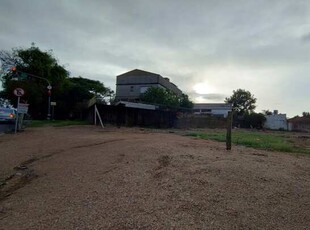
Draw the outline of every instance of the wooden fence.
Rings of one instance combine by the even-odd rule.
[[[207,116],[199,116],[184,112],[179,112],[168,110],[149,110],[137,108],[129,108],[121,105],[117,106],[97,104],[96,105],[102,120],[103,124],[113,124],[119,126],[138,126],[142,127],[165,128],[180,128],[184,129],[193,128],[226,128],[226,118],[222,118]],[[88,120],[94,123],[94,105],[88,109]]]
[[[100,115],[103,123],[106,124],[106,123],[113,124],[119,126],[139,126],[143,127],[166,128],[170,128],[175,127],[176,121],[176,111],[153,110],[149,110],[136,108],[130,108],[120,105],[116,106],[97,104],[97,108]],[[94,106],[89,108],[89,113],[88,118],[90,121],[94,121]]]

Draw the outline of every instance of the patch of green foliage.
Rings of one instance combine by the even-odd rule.
[[[46,51],[42,50],[33,44],[30,48],[16,48],[11,51],[0,50],[0,69],[6,70],[0,80],[2,87],[0,87],[0,98],[7,100],[13,105],[17,105],[17,97],[12,93],[15,88],[24,88],[25,94],[21,99],[29,104],[29,109],[28,113],[35,119],[44,119],[47,113],[46,109],[48,104],[48,95],[51,95],[52,101],[57,103],[54,116],[57,119],[80,118],[83,112],[85,103],[93,98],[99,99],[102,103],[106,103],[108,97],[112,98],[114,93],[110,88],[105,86],[102,82],[81,77],[70,77],[69,71],[66,70],[64,66],[60,65],[52,50]],[[52,86],[52,90],[48,93],[47,86]],[[16,67],[14,72],[12,68],[13,65]]]
[[[184,108],[191,108],[193,107],[193,103],[186,94],[183,94],[179,96],[174,93],[170,90],[158,87],[151,87],[143,94],[142,99],[143,102],[151,103],[161,105],[177,108],[181,107]]]
[[[247,147],[251,147],[256,149],[260,149],[272,151],[288,152],[303,153],[310,153],[310,149],[297,147],[289,140],[287,135],[272,133],[268,133],[255,131],[239,130],[232,130],[232,143],[238,145],[242,145]],[[190,133],[187,135],[204,139],[217,140],[215,141],[226,142],[226,130],[211,130],[207,132],[196,132]]]
[[[77,120],[34,120],[30,123],[29,127],[43,127],[47,126],[58,127],[74,125],[87,125],[91,124],[87,121]]]

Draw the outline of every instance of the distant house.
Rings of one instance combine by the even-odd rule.
[[[167,78],[165,78],[158,74],[145,71],[137,69],[130,71],[117,76],[116,83],[116,94],[115,99],[118,101],[122,100],[125,101],[138,101],[142,94],[146,92],[148,88],[153,87],[159,87],[164,88],[170,90],[179,96],[183,93],[181,90]]]
[[[288,130],[288,125],[287,121],[286,114],[279,114],[277,110],[276,110],[272,113],[274,114],[266,115],[265,116],[266,120],[264,124],[264,128],[268,129],[277,130]]]
[[[226,118],[228,114],[229,111],[232,111],[232,105],[227,103],[195,103],[193,107],[194,114],[199,115],[209,115]]]
[[[295,131],[310,132],[310,117],[308,116],[302,117],[296,116],[296,117],[289,119],[288,120],[288,129],[291,131]]]

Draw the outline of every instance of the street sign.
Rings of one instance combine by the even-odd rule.
[[[26,114],[28,112],[28,108],[29,104],[21,103],[19,103],[17,110],[18,113],[22,113]]]
[[[56,102],[51,102],[51,106],[56,106]]]
[[[19,97],[23,96],[25,92],[24,91],[22,88],[17,88],[15,89],[14,90],[14,95],[18,97]]]

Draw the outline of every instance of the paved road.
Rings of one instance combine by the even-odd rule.
[[[0,124],[0,133],[4,133],[5,132],[14,130],[14,124]]]

